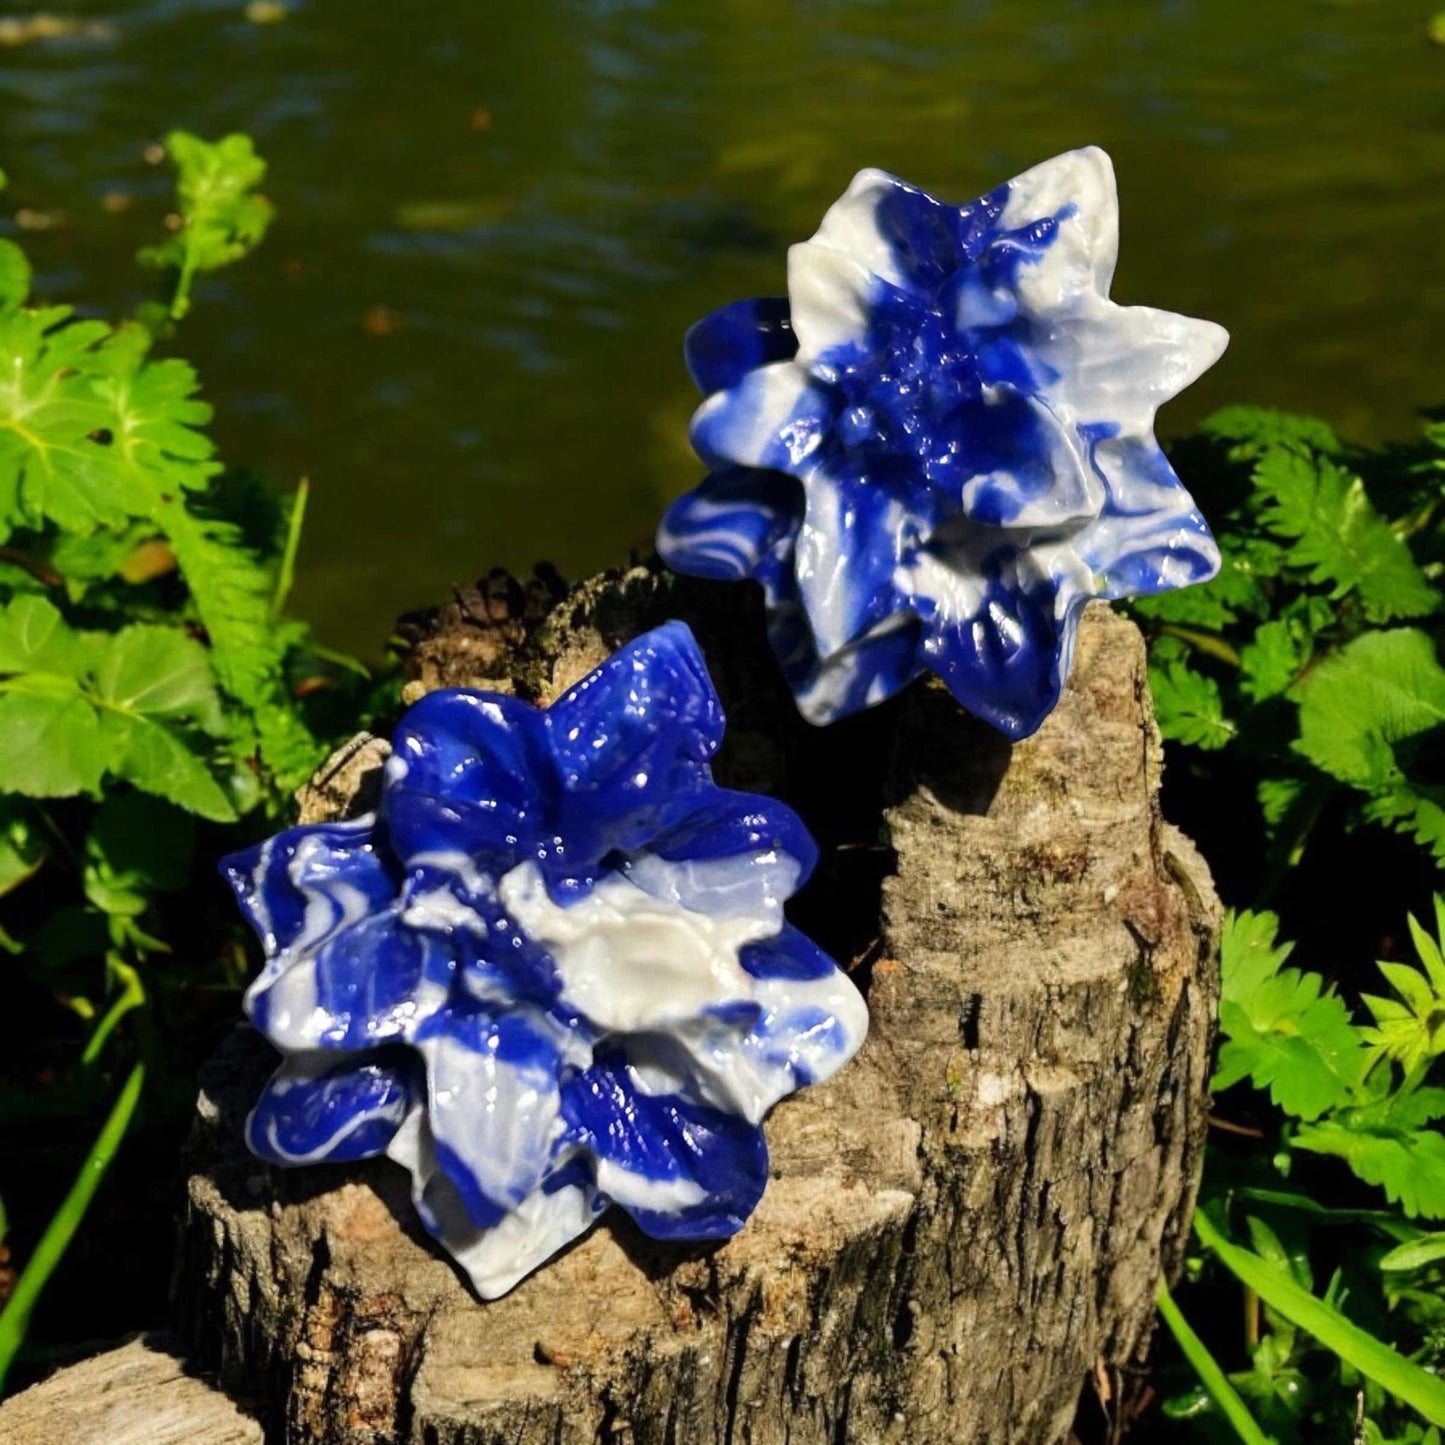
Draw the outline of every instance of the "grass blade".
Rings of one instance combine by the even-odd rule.
[[[294,582],[295,568],[309,495],[309,478],[302,477],[299,482],[294,495],[288,523],[287,534],[271,604],[270,614],[273,621],[279,618],[283,612]]]
[[[141,1094],[145,1075],[144,1064],[137,1063],[132,1069],[61,1206],[50,1221],[0,1315],[0,1392],[12,1362],[24,1339],[34,1305],[72,1239],[131,1122]]]
[[[1245,1445],[1275,1445],[1273,1438],[1264,1433],[1218,1363],[1181,1313],[1166,1284],[1161,1279],[1156,1296],[1156,1302],[1160,1315],[1211,1398]]]
[[[1195,1213],[1194,1228],[1201,1242],[1243,1283],[1254,1290],[1266,1304],[1416,1411],[1432,1424],[1445,1424],[1445,1381],[1432,1375],[1353,1323],[1257,1255],[1228,1241],[1202,1210]]]

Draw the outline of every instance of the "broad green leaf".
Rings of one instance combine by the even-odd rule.
[[[9,239],[0,239],[0,310],[8,310],[23,305],[29,294],[32,277],[31,266],[21,247]]]
[[[118,461],[137,477],[142,486],[147,515],[154,516],[159,503],[170,490],[194,490],[204,487],[220,468],[214,460],[214,445],[202,429],[212,418],[211,406],[197,399],[199,379],[189,363],[173,359],[143,362],[131,356],[129,341],[119,332],[113,361],[117,364],[96,380],[96,392],[113,409],[116,422],[114,444]]]
[[[1218,686],[1213,680],[1181,663],[1174,663],[1150,672],[1150,683],[1159,727],[1165,737],[1190,745],[1212,750],[1226,746],[1236,736],[1235,724],[1224,715],[1222,698]]]
[[[1364,1075],[1368,1057],[1343,1000],[1327,989],[1319,975],[1284,966],[1292,946],[1276,942],[1278,919],[1271,913],[1230,913],[1221,938],[1222,989],[1219,1022],[1224,1038],[1211,1088],[1219,1092],[1247,1077],[1257,1089],[1266,1090],[1277,1105],[1296,1118],[1310,1120],[1351,1101]]]
[[[144,892],[168,892],[185,887],[190,882],[195,842],[195,825],[191,814],[149,795],[120,790],[107,797],[98,812],[86,845],[87,863],[111,880],[123,880],[126,886]]]
[[[83,535],[103,526],[116,527],[141,510],[144,499],[108,457],[106,440],[114,421],[113,411],[94,391],[95,349],[110,333],[103,322],[73,319],[68,307],[0,312],[0,516],[15,524],[52,520],[61,527]]]
[[[0,897],[9,892],[31,877],[39,868],[47,855],[48,843],[32,809],[15,798],[0,798]]]
[[[1254,484],[1263,497],[1262,520],[1270,532],[1293,541],[1287,556],[1292,565],[1308,570],[1311,581],[1332,586],[1335,597],[1356,590],[1368,617],[1375,622],[1423,615],[1438,606],[1441,597],[1412,558],[1408,547],[1370,503],[1361,480],[1333,461],[1300,448],[1280,447],[1267,451],[1254,470]]]
[[[1428,635],[1414,628],[1363,633],[1337,652],[1319,662],[1294,691],[1300,705],[1300,736],[1295,747],[1317,767],[1342,781],[1369,790],[1392,788],[1404,780],[1394,750],[1396,745],[1445,723],[1445,672],[1436,659],[1434,645]]]
[[[11,792],[33,797],[59,797],[96,792],[105,768],[106,754],[96,710],[72,683],[68,690],[39,691],[12,689],[0,693],[0,793]]]
[[[201,757],[182,733],[162,722],[140,714],[114,711],[102,714],[107,763],[112,771],[142,790],[213,821],[227,822],[236,819],[235,809]]]
[[[217,725],[217,703],[207,651],[193,639],[177,629],[151,624],[133,624],[111,637],[96,666],[96,693],[105,704],[122,711],[158,717],[190,716]]]
[[[43,672],[74,678],[82,677],[90,665],[89,650],[81,639],[66,624],[59,610],[46,597],[26,595],[14,599],[0,614],[0,674]]]

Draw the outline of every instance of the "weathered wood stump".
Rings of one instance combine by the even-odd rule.
[[[613,1217],[502,1300],[480,1304],[414,1221],[400,1169],[270,1171],[245,1154],[237,1127],[271,1058],[261,1041],[241,1031],[205,1080],[192,1156],[177,1294],[186,1337],[231,1385],[266,1403],[272,1440],[340,1445],[586,1445],[616,1441],[633,1445],[1064,1442],[1086,1383],[1118,1405],[1151,1335],[1156,1281],[1178,1265],[1203,1143],[1217,907],[1207,873],[1190,844],[1161,821],[1157,803],[1160,757],[1137,630],[1100,605],[1084,617],[1073,682],[1039,735],[1012,748],[929,683],[864,717],[818,732],[795,720],[742,590],[680,583],[640,570],[588,584],[537,619],[459,602],[414,640],[414,687],[470,682],[548,700],[634,633],[672,614],[693,623],[730,712],[722,781],[777,790],[801,808],[824,844],[824,866],[799,902],[799,921],[854,967],[873,1011],[869,1042],[836,1080],[784,1102],[769,1119],[772,1181],[752,1222],[721,1247],[659,1247]],[[381,748],[374,743],[308,801],[313,817],[363,793]]]
[[[224,1393],[189,1370],[166,1336],[143,1336],[65,1368],[0,1405],[0,1441],[5,1445],[263,1445],[263,1428]]]

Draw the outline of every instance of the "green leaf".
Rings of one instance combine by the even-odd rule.
[[[61,613],[48,599],[35,595],[26,595],[14,599],[0,614],[0,674],[43,672],[74,678],[82,677],[89,667],[89,652],[81,638],[66,625]]]
[[[1379,1267],[1386,1272],[1401,1272],[1417,1270],[1445,1260],[1445,1233],[1436,1233],[1423,1236],[1400,1245],[1390,1251],[1379,1260]]]
[[[116,461],[134,478],[142,512],[151,517],[169,490],[201,490],[219,470],[213,459],[214,446],[202,429],[213,418],[210,406],[196,398],[200,381],[189,363],[173,359],[144,362],[121,332],[104,359],[109,369],[95,380],[96,392],[114,412]]]
[[[189,309],[189,290],[195,275],[222,267],[244,257],[262,240],[274,214],[270,202],[254,192],[265,177],[266,167],[246,135],[232,134],[213,144],[181,130],[166,137],[166,148],[177,167],[181,230],[164,244],[141,251],[140,258],[147,265],[176,268],[179,273],[171,314],[178,319]]]
[[[0,798],[0,897],[10,892],[31,877],[41,866],[47,854],[47,841],[32,809],[13,798]]]
[[[88,533],[102,526],[119,526],[140,507],[140,500],[109,460],[103,439],[113,419],[111,409],[95,393],[91,375],[96,365],[95,349],[111,334],[103,322],[72,319],[69,307],[0,313],[0,520],[33,526],[46,518],[75,533]]]
[[[1318,767],[1338,779],[1366,789],[1388,787],[1403,778],[1394,750],[1396,745],[1445,723],[1445,671],[1437,662],[1433,643],[1425,633],[1411,628],[1365,633],[1317,665],[1295,691],[1300,704],[1300,736],[1295,748]]]
[[[1288,1114],[1309,1121],[1352,1100],[1365,1072],[1367,1055],[1344,1002],[1326,988],[1320,976],[1284,966],[1293,945],[1277,943],[1278,918],[1274,914],[1245,912],[1228,914],[1221,940],[1222,990],[1219,1022],[1224,1038],[1211,1088],[1218,1093],[1247,1077]]]
[[[1275,619],[1261,625],[1240,654],[1241,675],[1240,686],[1245,695],[1257,702],[1285,693],[1310,658],[1311,642],[1309,634],[1284,619]]]
[[[96,711],[73,683],[48,690],[11,689],[0,694],[0,793],[13,792],[32,797],[60,797],[96,792],[105,768],[106,752]]]
[[[8,239],[0,239],[0,310],[9,310],[24,304],[29,294],[32,278],[30,263],[20,246]]]
[[[80,600],[95,582],[111,580],[121,573],[126,562],[144,542],[155,537],[157,528],[149,521],[137,520],[120,529],[101,531],[86,536],[59,534],[49,549],[47,560],[64,579],[67,594],[72,602]]]
[[[1181,663],[1171,663],[1162,668],[1151,668],[1150,681],[1158,724],[1164,736],[1179,742],[1205,749],[1216,749],[1226,746],[1236,735],[1235,724],[1225,716],[1219,687],[1213,680]]]
[[[1385,824],[1412,837],[1423,847],[1432,851],[1438,863],[1445,865],[1445,787],[1416,785],[1403,781],[1386,787],[1361,804],[1362,815],[1367,819]]]
[[[97,695],[111,708],[158,717],[189,716],[217,725],[218,706],[207,652],[198,642],[176,629],[152,624],[133,624],[111,637],[96,666]]]
[[[141,793],[124,791],[112,793],[102,804],[86,844],[85,891],[88,901],[107,914],[135,918],[145,910],[153,893],[178,890],[190,881],[195,832],[194,818],[180,809]]]
[[[1412,916],[1407,921],[1423,966],[1418,970],[1405,963],[1381,961],[1376,965],[1397,997],[1362,996],[1376,1023],[1360,1032],[1375,1055],[1399,1064],[1407,1074],[1423,1069],[1445,1053],[1445,963],[1439,945]]]
[[[137,1063],[131,1070],[92,1147],[87,1154],[68,1193],[35,1246],[0,1315],[0,1390],[3,1390],[5,1377],[24,1339],[37,1297],[67,1248],[122,1141],[138,1105],[145,1076],[145,1065]]]
[[[1445,1135],[1433,1128],[1380,1127],[1367,1129],[1331,1119],[1302,1125],[1292,1140],[1294,1147],[1342,1159],[1356,1176],[1369,1184],[1382,1187],[1390,1201],[1399,1205],[1409,1217],[1445,1218]]]
[[[1255,1420],[1224,1372],[1177,1306],[1162,1279],[1157,1287],[1156,1300],[1160,1315],[1214,1403],[1244,1445],[1274,1445],[1273,1439],[1264,1432]]]
[[[1287,554],[1292,565],[1306,569],[1312,582],[1330,585],[1336,598],[1356,590],[1368,618],[1377,622],[1422,615],[1437,607],[1441,597],[1412,558],[1408,546],[1371,505],[1360,479],[1333,461],[1294,447],[1276,447],[1263,454],[1254,471],[1254,483],[1263,500],[1261,519],[1268,530],[1293,542]]]
[[[235,808],[189,740],[176,730],[144,715],[113,711],[103,714],[102,721],[107,761],[110,770],[140,789],[213,821],[227,822],[236,820]]]
[[[1232,454],[1240,458],[1252,459],[1277,446],[1302,447],[1326,454],[1337,454],[1341,449],[1339,440],[1328,424],[1316,418],[1265,408],[1236,405],[1220,409],[1205,420],[1200,429],[1206,434],[1233,444]]]

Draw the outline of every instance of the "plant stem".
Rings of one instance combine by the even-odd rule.
[[[271,604],[271,616],[273,621],[279,618],[284,610],[294,579],[295,566],[309,494],[309,478],[303,477],[298,483],[290,513],[286,538]]]
[[[52,1217],[0,1315],[0,1389],[25,1336],[34,1304],[72,1239],[132,1120],[142,1091],[145,1075],[144,1064],[137,1063],[131,1070],[111,1110],[57,1213]]]
[[[177,282],[169,313],[172,321],[178,321],[184,318],[190,308],[190,290],[195,274],[195,265],[192,249],[188,243],[185,247],[184,258],[178,272]]]
[[[1237,650],[1223,638],[1209,632],[1176,624],[1164,624],[1159,629],[1160,633],[1177,637],[1199,650],[1235,668],[1240,667],[1240,656]]]
[[[1156,1302],[1160,1315],[1211,1398],[1245,1445],[1274,1445],[1273,1439],[1264,1433],[1216,1360],[1183,1316],[1165,1283],[1161,1279],[1156,1295]]]
[[[115,955],[109,955],[107,961],[109,968],[122,982],[122,990],[93,1031],[81,1056],[80,1064],[83,1069],[91,1067],[99,1057],[109,1037],[125,1015],[146,1002],[145,988],[137,971]]]

